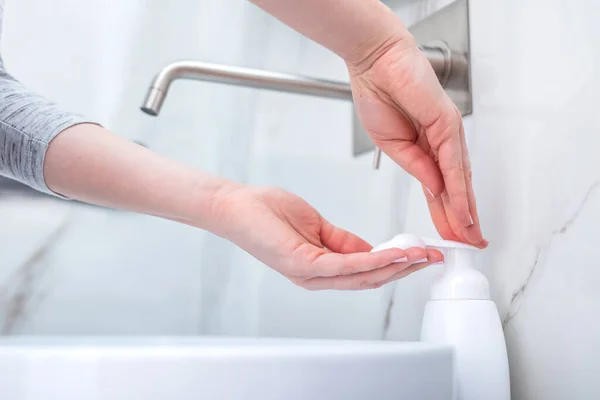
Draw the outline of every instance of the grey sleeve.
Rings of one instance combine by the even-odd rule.
[[[55,194],[46,185],[43,174],[44,159],[49,144],[55,136],[67,128],[80,123],[91,122],[79,115],[65,111],[55,103],[37,94],[30,91],[6,72],[0,58],[0,175],[19,181],[37,190],[50,194]]]

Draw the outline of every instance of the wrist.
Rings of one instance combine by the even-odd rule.
[[[372,29],[370,29],[370,33],[352,47],[348,53],[343,55],[344,60],[349,70],[353,74],[359,74],[371,68],[372,65],[392,48],[408,49],[417,48],[416,42],[397,15],[385,5],[379,2],[379,6],[381,10],[373,20]]]
[[[191,206],[188,212],[188,223],[199,228],[206,230],[223,237],[223,226],[227,225],[228,218],[231,199],[233,193],[245,187],[245,185],[234,181],[214,176],[207,176],[205,173],[199,172],[197,183],[193,189]]]
[[[393,44],[404,43],[410,44],[414,40],[398,16],[387,6],[379,0],[251,0],[257,5],[278,18],[283,22],[294,29],[337,54],[345,61],[348,66],[356,66],[367,69],[387,47]]]

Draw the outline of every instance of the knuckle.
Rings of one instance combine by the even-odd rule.
[[[376,282],[371,285],[371,289],[376,289],[381,288],[384,284],[384,282]]]
[[[302,288],[308,291],[314,292],[323,290],[323,289],[315,287],[316,286],[308,285],[303,285]]]
[[[445,172],[449,175],[464,175],[465,171],[464,165],[460,162],[456,162],[458,163],[453,163],[445,168]]]
[[[472,170],[469,165],[467,169],[466,167],[466,178],[470,183],[472,180]]]
[[[445,143],[454,139],[456,135],[460,135],[461,129],[461,119],[457,117],[453,111],[444,110],[440,114],[431,124],[426,127],[434,136],[429,140],[434,149],[438,149]]]
[[[459,122],[460,121],[462,120],[462,114],[461,112],[455,104],[452,104],[453,110],[455,115]]]
[[[343,275],[352,275],[356,273],[357,272],[357,268],[355,265],[349,264],[345,264],[341,266],[340,270],[340,274]]]
[[[295,285],[304,289],[308,291],[315,291],[319,290],[315,285],[311,284],[308,280],[295,278],[296,279],[290,279],[291,282],[295,284]]]
[[[303,286],[304,284],[304,279],[299,278],[295,277],[286,276],[287,279],[294,284],[298,286]]]
[[[373,284],[374,283],[368,280],[360,280],[358,284],[358,289],[362,290],[369,289],[372,287]]]
[[[350,233],[345,231],[341,234],[340,241],[340,249],[342,249],[343,250],[348,243],[350,239]]]
[[[308,285],[308,279],[302,277],[294,276],[286,276],[287,279],[294,284],[301,287],[304,287]]]
[[[437,119],[433,125],[432,123],[432,128],[435,128],[439,133],[441,140],[446,139],[450,137],[457,130],[457,126],[456,121],[454,117],[451,113],[443,112]]]
[[[306,280],[305,278],[298,276],[294,275],[284,274],[285,277],[293,283],[296,284],[300,284]]]

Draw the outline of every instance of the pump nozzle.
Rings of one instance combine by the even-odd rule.
[[[436,277],[431,290],[431,300],[454,299],[471,299],[486,300],[490,299],[488,282],[485,276],[473,267],[475,255],[480,250],[476,247],[458,242],[439,239],[422,238],[413,234],[399,234],[389,241],[376,246],[372,251],[377,251],[390,248],[399,248],[404,249],[412,247],[434,248],[441,251],[444,255],[444,272]]]
[[[437,239],[422,238],[427,247],[438,249],[444,253],[444,259],[445,269],[443,273],[437,276],[431,289],[431,300],[454,299],[469,299],[486,300],[490,299],[489,288],[489,284],[486,278],[482,273],[475,269],[475,256],[479,248],[459,242]]]

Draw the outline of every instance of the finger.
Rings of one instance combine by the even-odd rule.
[[[362,272],[350,275],[330,277],[318,277],[306,280],[298,284],[310,290],[324,290],[328,289],[337,290],[357,290],[372,289],[381,286],[379,283],[388,279],[404,269],[409,268],[413,263],[427,258],[427,250],[420,248],[411,248],[406,250],[407,262],[393,263],[375,270]]]
[[[457,218],[451,206],[450,201],[448,195],[446,191],[444,191],[441,196],[442,201],[448,220],[448,222],[452,230],[458,239],[458,241],[467,243],[468,242],[464,234],[464,228]]]
[[[439,251],[433,250],[428,250],[427,262],[416,263],[409,266],[409,267],[398,272],[391,277],[384,281],[380,282],[381,286],[389,283],[403,278],[426,267],[431,265],[440,264],[443,260],[443,255]]]
[[[427,134],[430,135],[444,138],[441,143],[438,150],[438,154],[440,169],[444,178],[445,188],[449,198],[451,208],[455,216],[462,227],[466,227],[474,225],[474,221],[470,213],[466,184],[459,125],[461,124],[460,120],[453,119],[446,123],[442,123],[438,126],[431,126],[432,132]]]
[[[466,238],[465,233],[465,229],[460,223],[455,215],[450,203],[447,193],[443,192],[441,196],[442,201],[451,230],[456,235],[457,239],[450,239],[453,240],[457,240],[461,242],[468,243],[472,244],[480,248],[485,248],[489,243],[484,239],[478,242],[472,242]]]
[[[463,163],[462,150],[460,138],[460,128],[462,121],[460,114],[455,112],[456,108],[440,86],[430,65],[421,53],[417,53],[412,60],[414,70],[420,73],[408,75],[413,79],[407,83],[397,79],[389,81],[387,85],[391,88],[391,96],[395,103],[409,115],[416,124],[424,129],[428,140],[438,161],[439,167],[443,180],[443,188],[448,192],[453,212],[462,227],[472,226],[474,222],[470,214]],[[429,187],[430,183],[418,178],[435,196],[440,194],[442,189]],[[412,101],[416,95],[423,101],[416,102]],[[433,174],[430,169],[427,174]],[[421,158],[410,157],[414,160]]]
[[[355,253],[349,254],[342,254],[330,252],[325,252],[319,255],[309,266],[305,267],[305,271],[311,271],[311,277],[332,277],[342,275],[349,275],[378,269],[393,263],[397,260],[406,257],[406,253],[403,249],[388,249],[376,252]]]
[[[377,282],[382,282],[406,268],[410,267],[410,263],[402,262],[404,263],[394,263],[382,268],[375,270],[347,276],[327,277],[321,277],[313,278],[301,284],[301,286],[309,290],[359,290],[374,289],[383,285]]]
[[[416,263],[403,270],[400,271],[384,281],[378,283],[378,285],[383,286],[387,284],[406,277],[413,273],[425,268],[433,264],[433,262],[427,261],[429,262]]]
[[[443,239],[448,240],[460,241],[460,238],[455,233],[448,219],[443,201],[442,196],[433,197],[424,186],[423,189],[430,213],[433,222],[438,232]]]
[[[464,228],[464,233],[467,240],[471,243],[479,246],[480,247],[486,247],[486,245],[481,230],[480,224],[472,182],[472,172],[470,159],[465,137],[463,124],[461,122],[460,129],[460,134],[463,159],[463,163],[465,174],[467,197],[470,209],[470,213],[473,218],[474,223],[472,226]]]
[[[346,254],[350,253],[369,252],[372,248],[372,246],[361,238],[349,232],[335,226],[324,219],[322,221],[320,235],[321,243],[330,250],[334,252]]]
[[[422,183],[432,194],[436,195],[442,192],[444,188],[444,183],[442,173],[433,159],[419,146],[413,142],[405,141],[389,141],[384,142],[377,142],[380,147],[389,157],[406,171]]]
[[[395,132],[382,135],[373,135],[376,137],[411,138],[403,140],[396,139],[392,140],[375,140],[376,144],[395,162],[410,174],[425,185],[433,194],[440,194],[444,187],[443,177],[438,166],[431,156],[424,151],[422,145],[428,146],[426,135],[416,136],[417,131],[415,126],[405,111],[401,107],[396,105],[394,112],[392,126]],[[413,138],[417,138],[418,141],[425,141],[422,143],[415,143]],[[391,115],[388,119],[392,119]]]
[[[369,133],[377,146],[395,162],[425,185],[433,192],[438,194],[443,190],[444,184],[442,176],[438,166],[433,160],[420,146],[415,144],[417,137],[417,131],[411,119],[401,106],[401,102],[390,100],[390,103],[371,103],[360,100],[356,105],[362,122],[366,127],[377,126],[379,131],[369,129]],[[382,126],[381,121],[387,122]]]

